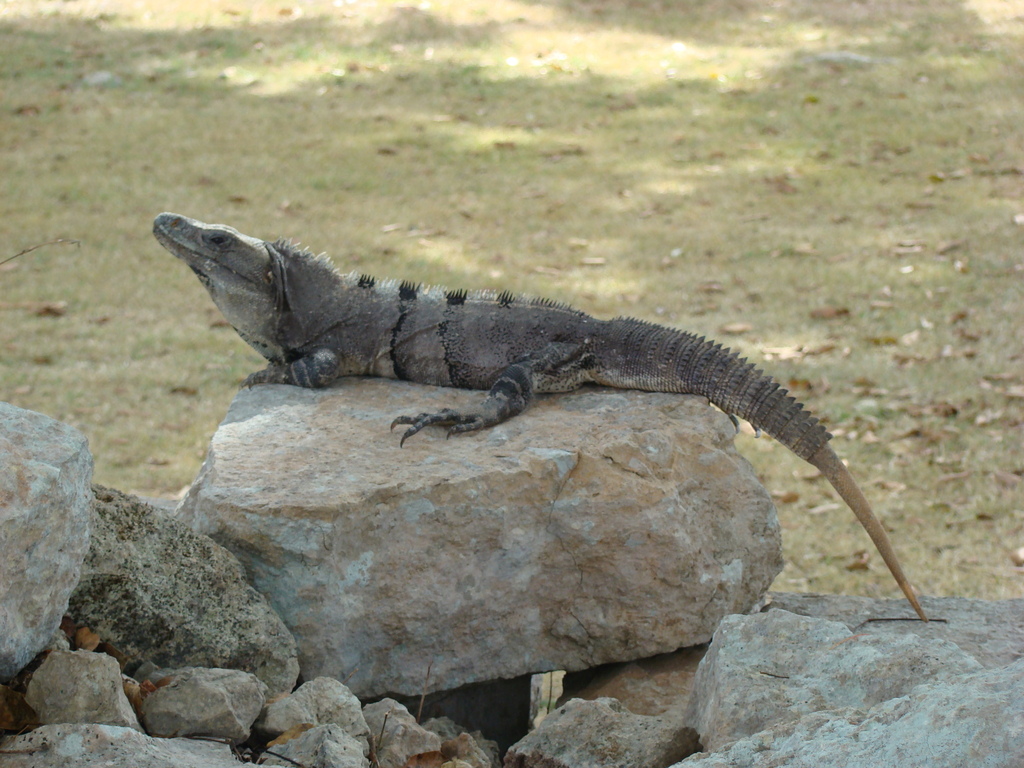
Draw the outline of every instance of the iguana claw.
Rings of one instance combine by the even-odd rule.
[[[403,424],[412,425],[405,432],[400,440],[400,448],[406,440],[428,426],[448,426],[446,438],[459,433],[478,430],[485,426],[485,422],[479,415],[469,414],[462,414],[452,409],[444,409],[435,413],[421,413],[415,416],[398,416],[391,424],[391,431],[396,425]]]

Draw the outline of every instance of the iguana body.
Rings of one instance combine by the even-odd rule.
[[[337,272],[330,262],[283,241],[265,242],[221,225],[210,225],[166,212],[155,219],[153,232],[162,245],[192,268],[237,333],[270,362],[268,368],[250,375],[243,384],[280,383],[319,388],[342,376],[363,375],[402,379],[432,385],[489,390],[478,410],[400,416],[392,423],[408,425],[401,442],[428,425],[447,426],[449,434],[491,427],[525,410],[538,393],[570,391],[585,383],[636,390],[700,394],[731,416],[743,418],[819,469],[856,514],[919,617],[927,620],[900,566],[885,531],[843,464],[828,444],[831,434],[780,386],[749,363],[718,344],[681,331],[633,319],[600,320],[556,302],[485,291],[448,290]]]

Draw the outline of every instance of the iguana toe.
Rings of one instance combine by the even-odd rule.
[[[474,414],[463,414],[451,409],[444,409],[435,413],[421,413],[415,416],[399,416],[391,423],[391,429],[400,424],[412,425],[405,432],[400,441],[401,448],[405,441],[427,426],[449,426],[447,436],[454,434],[481,429],[485,425],[484,420],[481,416]]]

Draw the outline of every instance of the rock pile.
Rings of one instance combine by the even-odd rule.
[[[400,703],[387,699],[365,707],[338,681],[322,678],[304,684],[292,694],[265,701],[266,686],[252,674],[230,670],[192,668],[170,671],[138,704],[137,717],[122,688],[122,678],[113,659],[100,653],[53,651],[28,683],[28,702],[52,702],[57,706],[35,710],[45,724],[24,735],[7,737],[0,744],[4,768],[56,768],[68,765],[119,768],[225,768],[238,765],[238,757],[253,757],[252,751],[236,749],[254,727],[263,736],[259,753],[262,765],[301,766],[308,768],[370,768],[404,768],[412,759],[420,764],[458,768],[498,768],[497,747],[479,734],[466,733],[450,722],[438,721],[420,725]],[[84,689],[86,693],[68,693],[72,689]]]
[[[347,416],[335,395],[272,387],[238,398],[182,511],[194,525],[211,529],[244,560],[245,570],[227,550],[129,496],[88,484],[92,461],[79,434],[49,419],[8,408],[0,425],[0,452],[12,460],[0,467],[0,665],[1,764],[5,767],[226,768],[244,760],[312,768],[498,768],[499,745],[443,717],[421,722],[388,693],[422,693],[427,712],[449,699],[468,717],[502,719],[530,672],[561,666],[584,671],[567,678],[576,693],[530,733],[504,739],[506,768],[767,768],[779,766],[1016,768],[1024,763],[1024,602],[925,598],[930,624],[918,622],[903,601],[777,594],[763,611],[747,615],[779,568],[778,531],[770,504],[746,465],[731,449],[729,422],[689,399],[659,395],[583,393],[546,402],[525,420],[472,439],[443,443],[427,435],[405,449],[364,447],[391,413],[439,407],[472,395],[366,382],[344,388]],[[277,605],[299,637],[298,645],[272,607]],[[248,574],[271,595],[270,603],[245,581]],[[475,681],[465,688],[431,693],[456,681]],[[294,690],[300,662],[308,681]]]

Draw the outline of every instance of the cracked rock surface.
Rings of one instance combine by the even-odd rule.
[[[781,568],[780,535],[774,508],[748,463],[735,451],[730,420],[697,397],[595,389],[543,398],[528,412],[493,429],[446,440],[443,430],[425,430],[399,447],[400,432],[388,432],[395,416],[476,404],[482,393],[373,380],[348,380],[321,391],[273,385],[240,391],[213,439],[200,476],[178,509],[179,518],[231,550],[295,636],[305,677],[341,678],[362,699],[391,693],[410,695],[550,669],[575,670],[609,662],[640,658],[708,641],[723,615],[747,610],[759,600]]]

